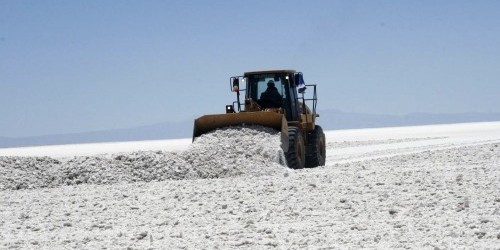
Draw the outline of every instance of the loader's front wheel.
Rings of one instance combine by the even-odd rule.
[[[297,127],[289,126],[288,130],[289,142],[289,148],[286,154],[286,158],[288,167],[295,169],[300,169],[304,168],[305,164],[305,147],[303,138],[300,129]]]
[[[326,153],[325,140],[325,134],[320,126],[316,125],[314,130],[308,134],[308,143],[306,161],[306,167],[311,168],[319,166],[324,166],[325,164]]]

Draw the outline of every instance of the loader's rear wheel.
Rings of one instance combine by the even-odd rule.
[[[300,169],[304,168],[305,164],[305,151],[306,151],[303,138],[300,130],[296,127],[291,126],[288,128],[289,144],[289,148],[286,154],[286,158],[288,167],[295,169]]]
[[[325,140],[325,136],[323,131],[321,127],[316,125],[314,130],[308,134],[308,143],[306,159],[306,167],[311,168],[319,166],[324,166],[325,164],[326,153]]]

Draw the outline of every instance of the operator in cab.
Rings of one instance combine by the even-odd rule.
[[[270,108],[278,108],[282,107],[282,97],[275,86],[275,84],[273,80],[269,80],[267,84],[267,89],[262,93],[258,102],[258,103],[263,109]]]

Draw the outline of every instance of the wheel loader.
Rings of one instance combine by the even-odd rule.
[[[281,132],[281,146],[284,152],[288,167],[295,169],[308,168],[324,165],[326,156],[325,143],[325,136],[321,126],[316,124],[316,119],[320,115],[316,113],[317,97],[315,84],[304,84],[303,74],[294,70],[269,70],[263,71],[246,72],[243,76],[236,76],[230,77],[230,90],[236,93],[236,101],[226,107],[226,114],[205,115],[194,120],[193,142],[199,136],[222,127],[246,125],[259,125],[272,128]],[[312,92],[312,98],[311,94],[305,95],[306,90]],[[311,107],[307,106],[305,102],[312,103]],[[244,98],[239,96],[244,91]]]

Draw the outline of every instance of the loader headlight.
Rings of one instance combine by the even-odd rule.
[[[235,113],[233,106],[234,105],[226,105],[226,113]]]

